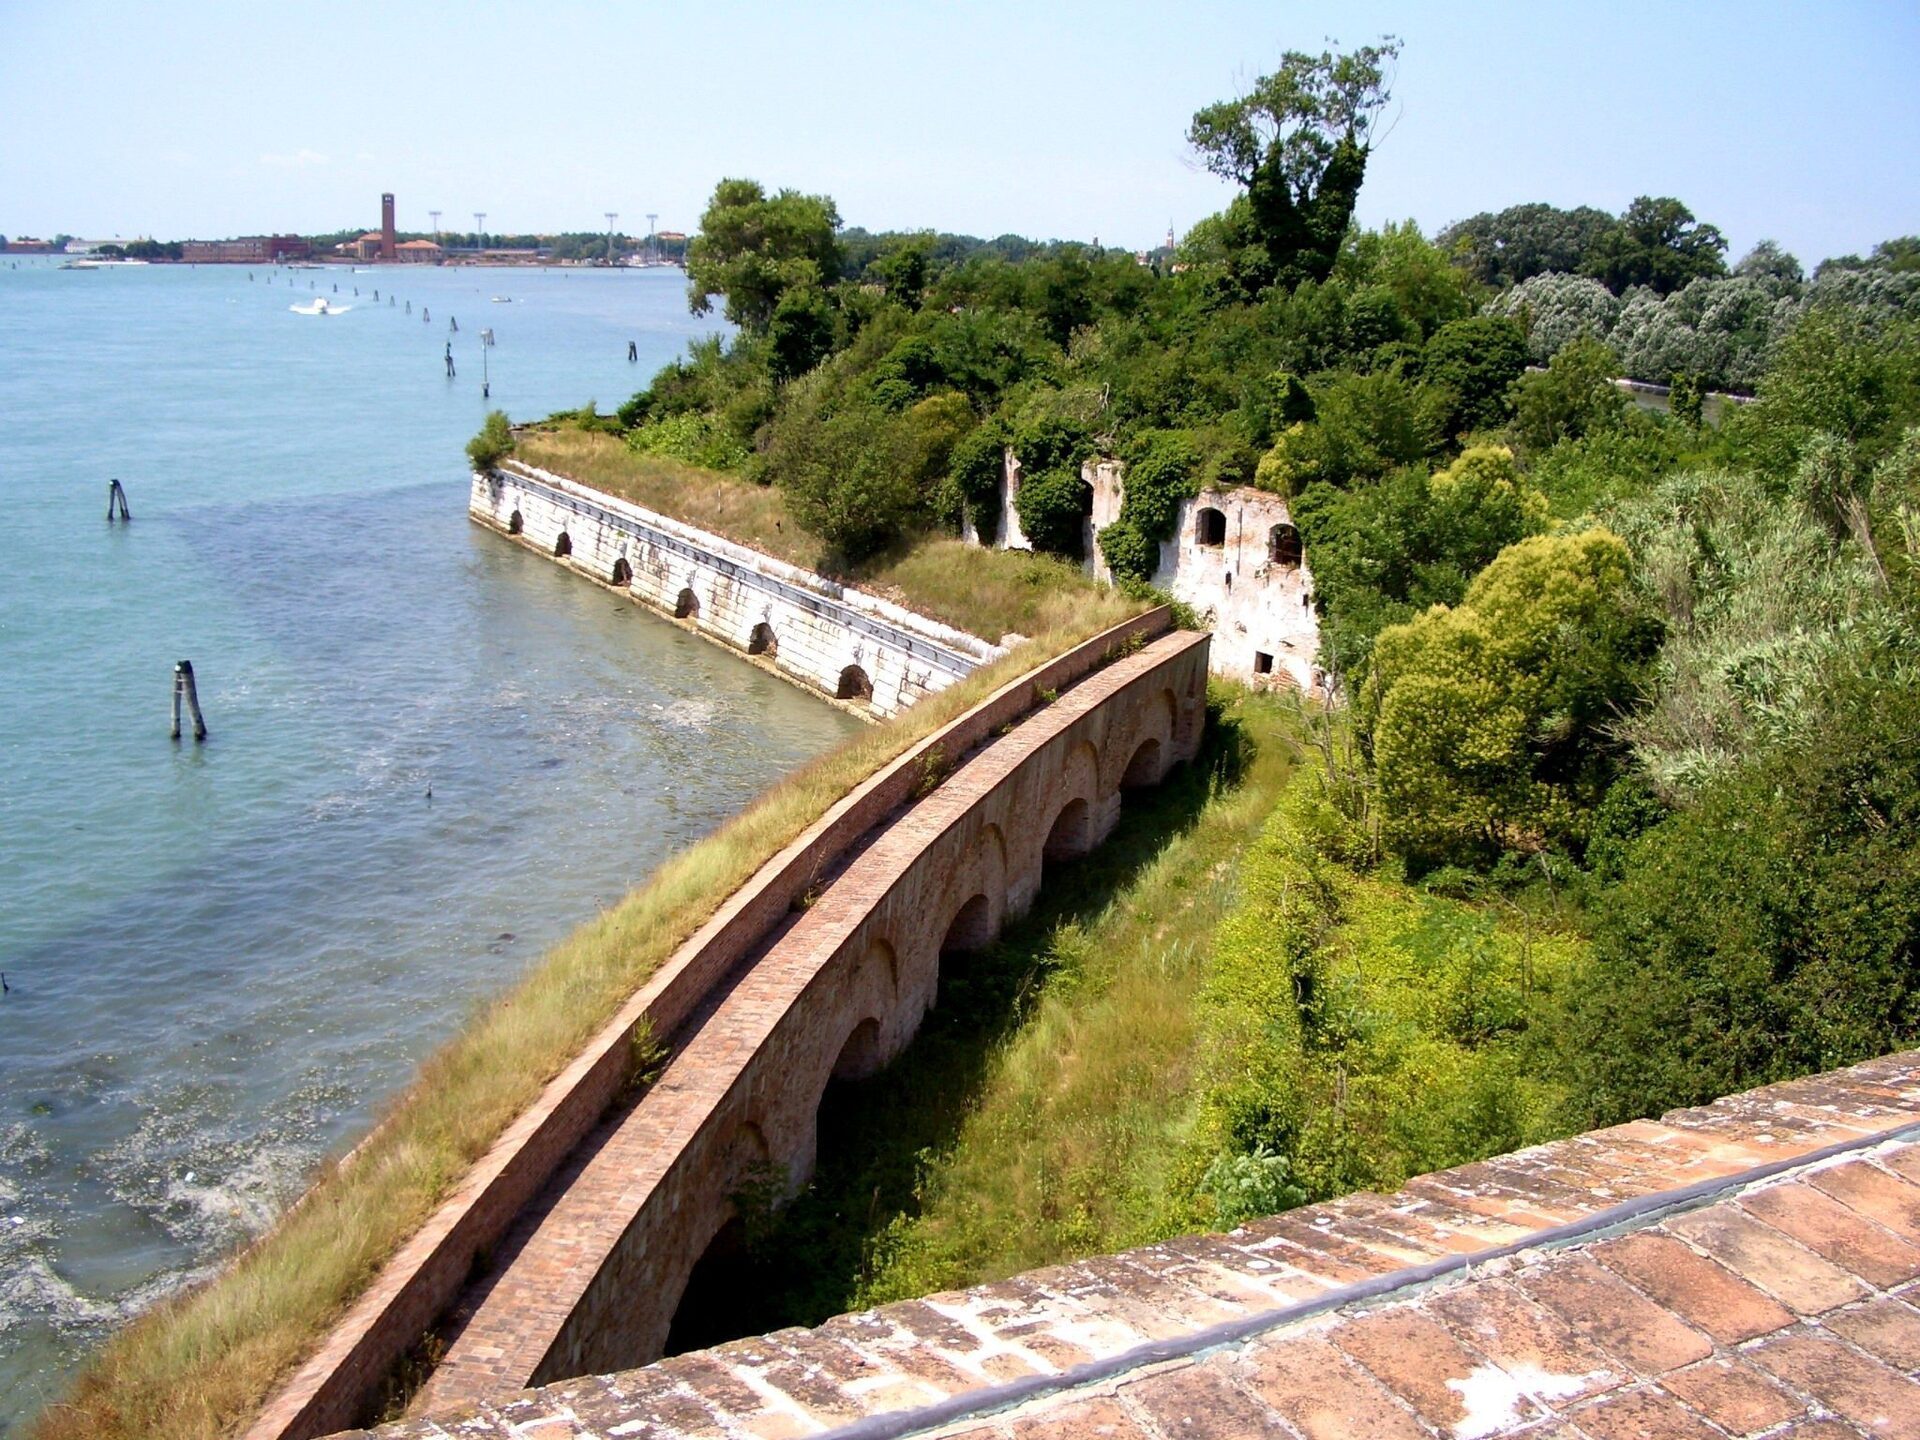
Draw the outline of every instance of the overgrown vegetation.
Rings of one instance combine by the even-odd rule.
[[[801,564],[843,576],[991,639],[1009,629],[1045,637],[1036,657],[1129,605],[1078,580],[1093,459],[1127,465],[1124,507],[1094,541],[1123,582],[1147,581],[1182,500],[1209,486],[1255,485],[1288,497],[1311,570],[1335,712],[1285,720],[1273,699],[1220,698],[1210,763],[1177,780],[986,953],[950,969],[928,1031],[895,1072],[831,1105],[814,1189],[751,1248],[730,1324],[753,1329],[1216,1224],[1874,1054],[1920,1038],[1920,243],[1907,236],[1813,271],[1766,242],[1728,269],[1723,236],[1672,197],[1639,197],[1622,213],[1523,204],[1425,236],[1411,223],[1367,231],[1351,223],[1398,44],[1288,57],[1243,96],[1198,111],[1189,138],[1242,192],[1169,252],[842,230],[830,198],[721,181],[688,258],[695,308],[722,305],[738,333],[698,344],[611,416],[576,411],[518,436],[517,454]],[[569,944],[432,1066],[367,1152],[222,1279],[120,1336],[43,1435],[210,1435],[233,1427],[546,1076],[719,896],[854,780],[993,680],[944,694],[793,781]],[[1040,557],[963,550],[961,523],[991,533],[1009,460],[1020,466],[1016,516]],[[1613,382],[1622,375],[1672,387],[1670,415],[1634,409]],[[1710,389],[1752,396],[1714,426]],[[493,416],[472,458],[498,463]]]
[[[968,519],[988,533],[1007,454],[1019,463],[1018,520],[1036,547],[1078,558],[1086,531],[1088,459],[1126,466],[1122,510],[1094,539],[1121,581],[1151,578],[1182,501],[1210,485],[1254,485],[1286,495],[1305,540],[1327,669],[1345,706],[1315,723],[1312,762],[1288,791],[1258,759],[1142,872],[1119,883],[1103,913],[1007,941],[982,967],[1004,990],[926,1113],[895,1082],[850,1105],[862,1122],[795,1214],[766,1325],[1242,1217],[1867,1055],[1920,1038],[1920,897],[1912,861],[1920,747],[1920,243],[1907,238],[1806,271],[1770,242],[1728,267],[1724,236],[1673,197],[1639,197],[1622,213],[1523,204],[1425,237],[1411,224],[1363,232],[1350,219],[1397,48],[1391,40],[1347,55],[1292,55],[1242,97],[1198,112],[1189,139],[1242,193],[1167,253],[1130,258],[1079,247],[939,258],[919,236],[870,237],[828,265],[823,201],[777,196],[806,246],[769,256],[783,293],[729,345],[701,348],[632,404],[637,427],[685,413],[739,445],[741,477],[780,488],[827,549],[854,556]],[[1670,387],[1669,414],[1636,409],[1615,383],[1622,375]],[[814,354],[801,373],[773,331],[782,306]],[[955,1065],[950,1034],[904,1064]]]
[[[724,828],[667,861],[648,882],[559,945],[511,992],[488,1005],[461,1034],[427,1062],[363,1147],[318,1175],[303,1202],[207,1285],[163,1302],[118,1333],[85,1370],[67,1397],[44,1412],[33,1431],[38,1440],[193,1440],[238,1433],[402,1243],[446,1197],[471,1165],[661,962],[762,864],[866,776],[1013,676],[1105,627],[1106,615],[1083,611],[1014,655],[925,700],[895,721],[869,729],[783,782]]]

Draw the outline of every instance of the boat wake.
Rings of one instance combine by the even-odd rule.
[[[305,305],[296,304],[289,307],[292,313],[310,316],[317,315],[337,315],[347,313],[354,307],[350,306],[336,305],[324,298],[317,298]]]

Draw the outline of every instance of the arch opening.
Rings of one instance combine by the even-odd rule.
[[[1195,531],[1197,545],[1214,548],[1223,547],[1226,539],[1226,518],[1223,512],[1213,507],[1204,507],[1197,512]]]
[[[556,557],[566,557],[572,554],[572,542],[568,531],[562,530],[555,542],[553,553]]]
[[[854,664],[845,667],[840,674],[835,697],[844,700],[854,700],[871,701],[873,693],[872,680],[861,666]]]
[[[522,534],[524,530],[524,518],[520,510],[514,509],[510,516],[508,526],[508,533],[512,535]]]
[[[700,612],[700,604],[697,596],[691,587],[686,587],[679,592],[676,598],[673,614],[675,619],[697,618]]]
[[[1085,798],[1076,798],[1065,805],[1055,820],[1043,845],[1043,862],[1049,864],[1080,857],[1088,853],[1092,847],[1090,806]]]
[[[863,1079],[878,1073],[884,1067],[880,1043],[880,1024],[878,1019],[870,1016],[860,1021],[844,1042],[831,1070],[831,1080],[838,1081]]]
[[[1268,534],[1268,562],[1279,568],[1291,570],[1299,568],[1303,561],[1303,546],[1298,529],[1288,522],[1272,526]]]
[[[777,638],[770,624],[761,621],[753,627],[749,640],[748,653],[752,655],[765,655],[771,657],[777,655],[778,643]]]
[[[950,923],[941,944],[940,954],[944,956],[979,950],[992,940],[994,932],[991,904],[985,894],[976,894],[963,904]]]
[[[1138,789],[1156,784],[1161,779],[1161,765],[1162,743],[1157,737],[1150,737],[1142,742],[1135,751],[1121,777],[1120,790]]]
[[[611,583],[617,586],[629,586],[632,581],[632,570],[627,558],[623,556],[616,559],[611,570]]]

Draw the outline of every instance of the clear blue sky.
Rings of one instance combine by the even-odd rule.
[[[1078,238],[1141,246],[1222,206],[1232,192],[1194,165],[1182,137],[1194,109],[1235,93],[1287,49],[1402,35],[1393,127],[1377,150],[1359,206],[1366,222],[1412,217],[1428,230],[1475,211],[1533,199],[1620,209],[1637,194],[1676,194],[1728,234],[1734,255],[1771,236],[1810,263],[1920,229],[1920,5],[1908,0],[1813,3],[1210,3],[1206,0],[982,3],[421,3],[257,4],[0,1],[0,233],[178,238],[377,224],[379,192],[396,191],[402,228],[427,228],[429,206],[463,229],[484,209],[489,231],[598,229],[608,208],[633,232],[656,210],[661,228],[691,230],[716,179],[735,174],[833,195],[849,225]]]

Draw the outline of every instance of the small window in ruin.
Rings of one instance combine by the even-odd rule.
[[[1207,507],[1200,510],[1196,517],[1196,544],[1207,547],[1222,547],[1226,538],[1226,517],[1218,509]]]
[[[859,665],[848,665],[841,673],[836,691],[836,698],[847,700],[871,700],[873,693],[872,681]]]
[[[1274,656],[1270,653],[1256,651],[1254,659],[1254,673],[1260,675],[1268,675],[1274,672]]]
[[[516,509],[510,515],[508,530],[509,534],[516,535],[523,533],[524,527],[524,519],[520,510]]]
[[[611,583],[616,586],[626,586],[631,584],[632,578],[631,566],[623,555],[615,560],[611,573]]]
[[[1301,565],[1303,556],[1302,542],[1297,528],[1290,524],[1282,523],[1274,526],[1269,530],[1268,545],[1268,557],[1271,564],[1284,569],[1295,569]]]
[[[556,540],[553,553],[557,557],[563,557],[570,556],[572,552],[572,543],[569,534],[563,530]]]

